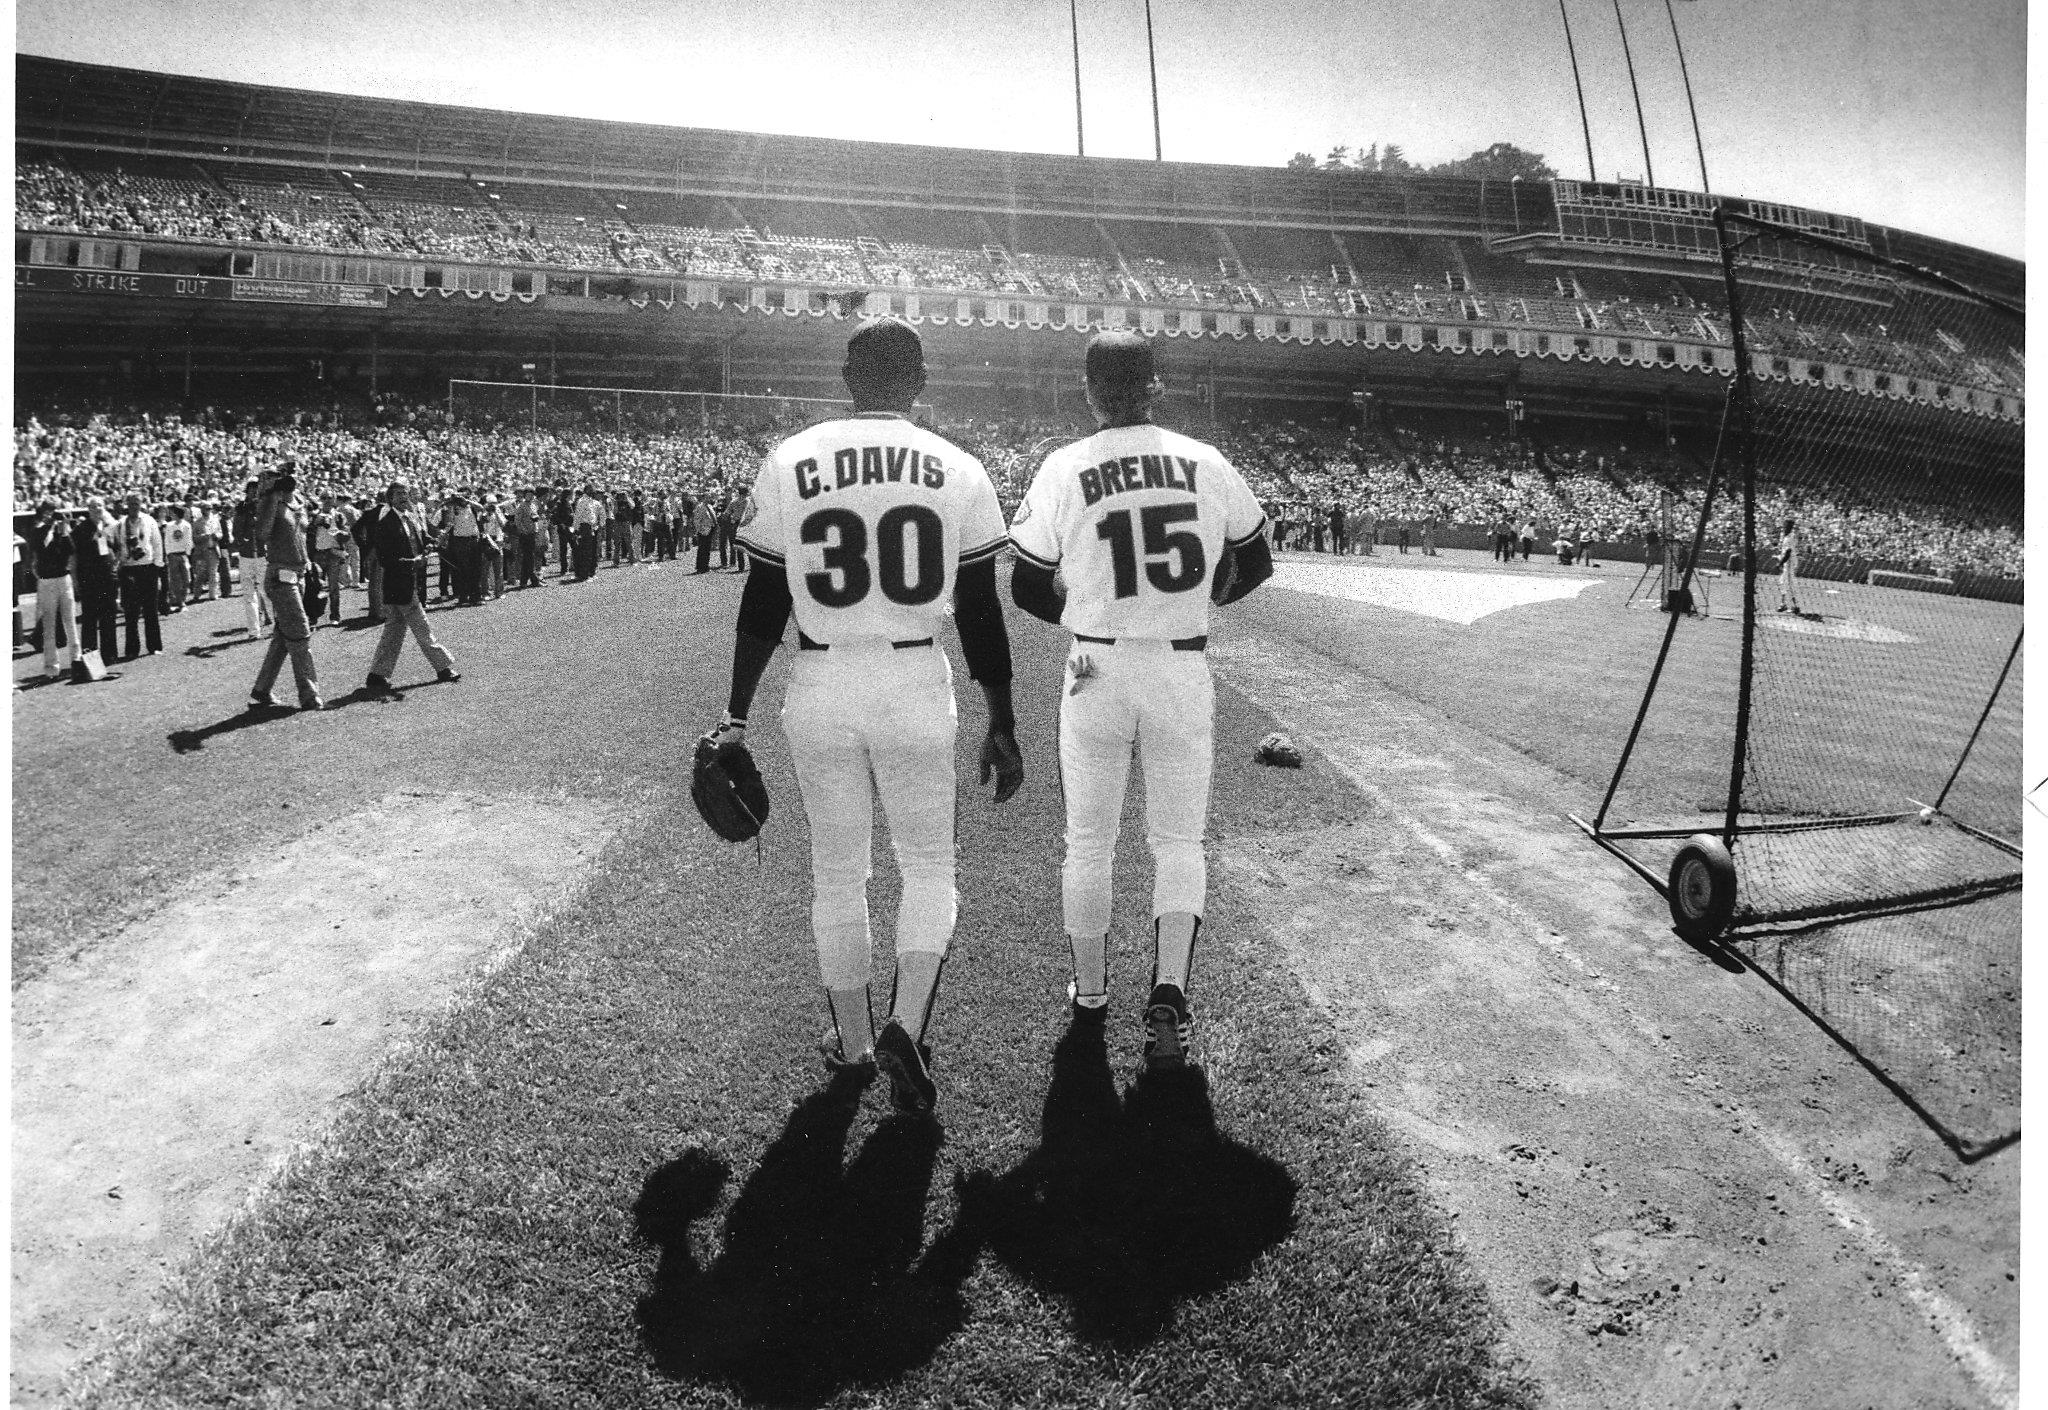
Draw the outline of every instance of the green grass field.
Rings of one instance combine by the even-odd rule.
[[[942,1130],[886,1118],[884,1095],[828,1085],[812,1046],[825,1021],[808,934],[807,833],[778,731],[757,729],[758,753],[777,807],[760,852],[717,844],[687,802],[687,746],[722,703],[738,579],[627,569],[435,619],[467,679],[413,690],[397,705],[347,699],[373,644],[368,632],[321,632],[315,644],[335,710],[249,721],[239,713],[258,650],[232,635],[239,602],[173,620],[170,656],[124,666],[120,682],[24,691],[15,703],[15,985],[143,920],[188,879],[254,856],[288,854],[319,875],[318,828],[394,793],[604,801],[626,820],[577,893],[546,914],[511,961],[380,1067],[245,1214],[177,1269],[160,1307],[91,1368],[87,1403],[106,1405],[536,1405],[834,1404],[1515,1405],[1538,1392],[1500,1353],[1498,1316],[1394,1140],[1357,1098],[1299,985],[1266,942],[1262,906],[1215,876],[1197,983],[1202,1083],[1132,1084],[1148,873],[1134,786],[1119,855],[1112,1022],[1103,1048],[1065,1031],[1058,894],[1061,812],[1052,763],[1061,635],[1013,615],[1027,788],[1001,810],[969,787],[960,795],[961,920],[934,1027]],[[1586,594],[1456,624],[1292,592],[1254,596],[1230,628],[1298,641],[1554,767],[1578,789],[1556,811],[1597,805],[1666,619],[1621,605],[1635,570],[1609,567]],[[1683,647],[1641,749],[1659,763],[1637,812],[1693,815],[1723,787],[1733,624],[1684,622]],[[1211,835],[1284,839],[1359,819],[1372,805],[1313,754],[1300,774],[1258,769],[1238,747],[1219,747]],[[2011,611],[1925,598],[1906,605],[1985,646]],[[1918,710],[1940,683],[1891,645],[1892,710]],[[1230,688],[1219,690],[1218,741],[1255,740],[1272,722]],[[882,859],[873,890],[880,974],[886,975],[893,869]],[[962,777],[979,731],[977,695],[959,668]],[[415,652],[399,683],[426,678]]]
[[[106,1405],[1287,1404],[1513,1405],[1534,1392],[1498,1355],[1496,1315],[1387,1132],[1351,1096],[1295,980],[1263,948],[1257,911],[1217,886],[1197,982],[1206,1084],[1134,1087],[1138,949],[1114,953],[1115,1013],[1104,1050],[1063,1038],[1065,952],[1057,921],[1060,806],[1051,763],[1061,637],[1028,621],[1016,624],[1027,790],[1004,809],[962,792],[961,924],[935,1023],[942,1133],[884,1118],[885,1096],[829,1088],[812,1046],[825,1021],[807,932],[807,841],[785,750],[771,726],[758,750],[778,806],[761,854],[716,843],[687,803],[687,745],[721,702],[738,579],[624,571],[435,617],[467,677],[405,698],[237,727],[256,648],[207,637],[225,611],[173,623],[173,652],[106,686],[42,688],[17,698],[15,983],[149,912],[178,878],[280,848],[320,868],[311,830],[393,791],[606,799],[630,817],[578,895],[546,917],[511,961],[346,1099],[327,1134],[176,1273],[159,1309],[91,1370],[89,1403]],[[1229,750],[1220,764],[1212,828],[1223,837],[1347,819],[1364,805],[1320,767],[1278,778]],[[1150,891],[1133,793],[1117,880],[1120,930],[1137,926]],[[371,647],[368,634],[322,632],[315,647],[337,702]],[[1253,739],[1270,724],[1224,691],[1218,735]],[[874,891],[880,937],[895,902],[885,862]],[[962,764],[979,726],[963,702]]]
[[[1765,629],[1760,631],[1752,756],[1763,773],[1749,802],[1772,811],[1823,815],[1901,809],[1905,793],[1930,798],[1940,789],[1989,694],[2022,620],[2019,606],[1838,583],[1804,583],[1801,607],[1835,624],[1861,622],[1912,639],[1904,642],[1793,632],[1775,616],[1775,581],[1759,586]],[[1600,581],[1573,600],[1539,603],[1485,616],[1469,626],[1297,593],[1250,599],[1245,616],[1259,631],[1302,642],[1568,774],[1600,801],[1645,690],[1668,618],[1661,612],[1626,606],[1641,565],[1610,563],[1591,571],[1538,562],[1500,571]],[[1740,666],[1740,581],[1709,578],[1711,615],[1681,619],[1667,666],[1616,804],[1616,819],[1688,818],[1725,809]],[[2018,837],[2022,680],[2017,664],[1952,802],[1960,817],[2005,836]],[[1447,551],[1436,561],[1460,571],[1496,571],[1480,553]],[[1560,807],[1583,807],[1584,794]]]

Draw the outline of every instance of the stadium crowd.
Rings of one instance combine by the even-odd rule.
[[[962,249],[843,236],[791,235],[745,227],[718,230],[631,219],[624,200],[606,204],[591,192],[557,193],[548,200],[590,203],[584,214],[527,210],[482,187],[434,200],[373,190],[348,172],[334,173],[330,189],[247,173],[208,174],[189,161],[176,174],[74,169],[53,157],[16,162],[16,221],[18,229],[296,247],[351,254],[394,254],[610,273],[1032,296],[1066,300],[1172,304],[1241,312],[1510,324],[1558,330],[1726,340],[1682,290],[1659,301],[1596,288],[1557,298],[1471,287],[1453,295],[1444,285],[1445,270],[1412,257],[1388,267],[1257,268],[1220,257],[1207,266],[1175,264],[1137,249],[1106,249],[1097,257],[1041,254],[991,245]],[[1886,371],[2023,395],[2023,371],[1987,333],[1974,354],[1935,343],[1933,334],[1897,338],[1869,309],[1807,295],[1799,307],[1759,307],[1749,321],[1752,347],[1792,359],[1845,359]]]
[[[1527,325],[1574,334],[1599,332],[1726,341],[1687,292],[1638,299],[1598,284],[1550,299],[1517,288],[1446,287],[1446,260],[1397,255],[1391,265],[1266,268],[1219,257],[1206,266],[1173,263],[1136,248],[1105,247],[1099,256],[1052,255],[987,245],[965,250],[839,234],[798,236],[747,227],[713,229],[665,224],[587,190],[550,193],[544,202],[588,205],[583,213],[522,208],[537,195],[455,187],[427,200],[411,190],[374,190],[349,172],[303,173],[298,180],[183,162],[175,170],[75,169],[54,154],[16,161],[16,221],[18,229],[295,247],[350,254],[419,256],[608,273],[1032,296],[1066,300],[1169,304],[1242,312]],[[1867,307],[1808,294],[1753,310],[1748,334],[1754,349],[1791,359],[1847,360],[1882,371],[2024,395],[2024,370],[1989,329],[1975,330],[1971,351],[1947,334],[1925,330],[1901,338]]]
[[[387,395],[356,404],[202,407],[193,412],[42,406],[15,427],[14,501],[19,515],[47,502],[77,530],[79,574],[97,552],[146,538],[155,573],[146,592],[121,577],[129,656],[155,653],[161,619],[234,588],[232,570],[249,547],[250,485],[263,469],[285,467],[297,477],[311,515],[315,565],[306,587],[310,618],[340,625],[344,590],[367,588],[352,528],[394,479],[410,484],[438,554],[440,599],[474,606],[542,581],[541,566],[581,581],[608,565],[695,556],[700,571],[732,562],[745,487],[764,453],[807,415],[804,402],[768,403],[750,420],[673,407],[623,426],[609,406],[571,403],[516,417]],[[1511,553],[1634,549],[1650,540],[1668,487],[1681,525],[1697,518],[1700,485],[1673,460],[1617,447],[1546,447],[1540,457],[1506,441],[1281,421],[1235,424],[1214,436],[1267,507],[1280,549],[1368,553],[1379,543],[1430,553],[1453,531]],[[2022,541],[2011,516],[1944,512],[1906,491],[1857,496],[1772,487],[1758,508],[1766,525],[1797,518],[1809,560],[1840,557],[1918,573],[2019,579]],[[1074,435],[1073,426],[1022,419],[965,419],[944,429],[987,464],[1007,512],[1014,509],[1045,451]],[[1719,502],[1707,540],[1717,552],[1740,540],[1739,505]],[[84,640],[116,661],[110,605]],[[16,533],[16,596],[35,567],[19,516]],[[115,580],[91,585],[79,577],[79,606],[112,603]]]

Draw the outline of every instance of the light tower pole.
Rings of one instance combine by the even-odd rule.
[[[1147,32],[1148,66],[1150,72],[1151,92],[1155,134],[1155,161],[1163,161],[1163,148],[1161,140],[1158,87],[1152,21],[1151,0],[1146,0],[1145,7]]]
[[[1070,0],[1070,22],[1072,38],[1076,113],[1077,155],[1085,156],[1085,145],[1083,129],[1081,86],[1081,74],[1079,54],[1077,0]]]
[[[1710,194],[1704,151],[1688,70],[1671,0],[1666,0],[1667,11],[1680,64],[1698,153],[1701,177],[1701,190],[1703,194]]]
[[[1620,33],[1638,121],[1645,164],[1645,185],[1655,187],[1645,123],[1641,106],[1640,93],[1632,61],[1632,57],[1619,0],[1613,0],[1614,9]]]
[[[1558,0],[1581,116],[1588,166],[1588,180],[1597,182],[1598,177],[1595,165],[1581,77],[1569,23],[1565,0]]]

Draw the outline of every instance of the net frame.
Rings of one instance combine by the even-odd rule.
[[[1826,834],[1940,818],[1957,832],[1999,855],[1998,863],[1946,884],[1869,888],[1856,897],[1809,904],[1756,904],[1747,900],[1733,906],[1729,923],[1740,928],[1887,912],[2001,894],[2021,887],[2019,842],[1956,819],[1943,811],[2006,687],[2024,640],[2019,630],[1939,793],[1909,810],[1810,818],[1763,819],[1745,808],[1756,701],[1759,566],[1764,546],[1758,535],[1757,384],[1737,270],[1739,252],[1746,241],[1761,235],[1824,248],[1946,290],[2023,326],[2022,310],[1946,275],[1722,207],[1715,211],[1735,368],[1682,583],[1689,588],[1719,491],[1737,494],[1741,503],[1742,609],[1736,705],[1725,802],[1718,829],[1713,830],[1732,861],[1745,843],[1762,853]],[[1608,817],[1660,685],[1680,618],[1672,612],[1642,700],[1601,804],[1591,821],[1570,813],[1569,819],[1669,898],[1676,878],[1661,876],[1621,843],[1696,839],[1705,828],[1607,828]],[[1737,237],[1731,226],[1750,232]]]

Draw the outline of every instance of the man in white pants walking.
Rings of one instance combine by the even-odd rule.
[[[240,585],[243,594],[248,634],[255,640],[267,636],[275,616],[265,590],[268,566],[264,557],[265,547],[257,532],[260,496],[258,478],[246,481],[244,502],[233,515],[233,527],[239,559]]]
[[[950,667],[934,636],[950,602],[970,674],[983,688],[990,716],[980,755],[982,783],[996,776],[996,801],[1008,800],[1023,782],[1010,695],[1011,657],[993,566],[1006,538],[1000,505],[984,467],[959,447],[910,423],[909,412],[926,379],[921,342],[914,329],[897,319],[865,323],[849,342],[843,373],[855,413],[808,428],[778,445],[761,464],[738,539],[753,564],[739,607],[729,706],[708,741],[743,741],[752,696],[793,612],[800,646],[781,716],[810,827],[813,877],[812,928],[834,1028],[827,1045],[828,1066],[878,1065],[890,1079],[895,1107],[905,1113],[929,1113],[935,1101],[926,1030],[956,918],[954,829],[956,712]],[[889,1019],[876,1033],[870,1003],[871,941],[866,893],[875,795],[879,794],[903,878]]]
[[[1150,344],[1134,333],[1109,332],[1090,340],[1085,390],[1102,430],[1047,457],[1011,524],[1018,558],[1011,589],[1020,608],[1074,632],[1060,717],[1060,755],[1067,816],[1062,911],[1074,962],[1071,1019],[1101,1024],[1107,1002],[1107,939],[1111,917],[1111,866],[1134,743],[1144,765],[1147,841],[1154,856],[1154,961],[1145,1017],[1147,1068],[1179,1067],[1187,1061],[1192,1023],[1187,994],[1206,892],[1204,838],[1213,759],[1213,687],[1205,657],[1210,605],[1240,599],[1273,573],[1264,513],[1237,469],[1216,448],[1150,423],[1150,405],[1158,390]]]

